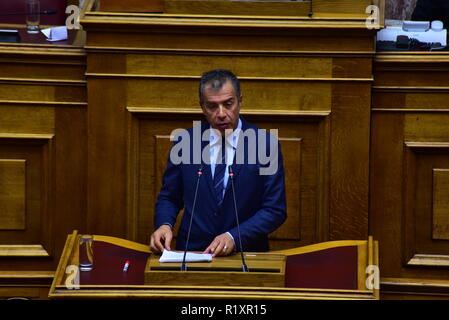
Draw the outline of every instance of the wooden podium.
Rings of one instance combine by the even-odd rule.
[[[102,299],[106,298],[131,299],[265,299],[273,300],[302,299],[379,299],[379,292],[378,288],[367,288],[366,284],[368,275],[366,271],[368,266],[377,266],[377,244],[371,237],[367,240],[332,241],[281,251],[265,253],[246,253],[247,265],[256,272],[245,273],[236,271],[240,264],[240,255],[216,258],[210,263],[189,263],[187,271],[179,271],[180,263],[159,265],[158,256],[152,254],[146,245],[122,239],[98,235],[94,235],[94,269],[88,272],[78,271],[79,251],[79,235],[75,230],[67,239],[49,295],[53,299]],[[131,261],[127,272],[123,271],[123,265],[126,260]]]
[[[160,263],[158,255],[150,256],[145,271],[145,284],[171,285],[169,284],[207,286],[215,285],[224,286],[236,286],[279,287],[283,287],[285,280],[285,262],[286,258],[284,254],[268,253],[245,253],[245,261],[250,272],[242,272],[242,263],[240,254],[236,254],[228,257],[217,257],[211,262],[203,262],[187,263],[187,271],[183,272],[180,271],[180,263]]]

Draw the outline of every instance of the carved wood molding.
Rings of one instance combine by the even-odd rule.
[[[436,87],[424,86],[417,87],[415,86],[372,86],[372,90],[377,93],[384,92],[390,92],[411,93],[438,93],[442,92],[444,93],[449,92],[449,87],[443,86]]]
[[[64,85],[79,86],[86,86],[87,82],[87,81],[81,80],[77,80],[55,79],[42,79],[20,78],[8,78],[2,77],[4,78],[0,78],[0,83],[14,84],[15,85],[20,84],[37,85],[41,84],[45,85],[64,86]]]
[[[347,51],[343,50],[339,51],[317,50],[293,50],[289,51],[277,50],[241,50],[231,49],[227,50],[211,49],[203,49],[199,50],[186,48],[181,49],[177,48],[155,48],[133,47],[120,47],[110,46],[106,47],[100,46],[86,45],[85,48],[88,53],[117,53],[121,54],[125,53],[132,54],[140,53],[151,54],[181,54],[202,55],[206,54],[211,55],[236,55],[259,56],[275,56],[312,57],[333,57],[356,58],[372,58],[376,51]]]
[[[77,102],[55,101],[32,101],[26,100],[28,101],[12,100],[0,100],[0,105],[4,104],[11,105],[24,105],[45,106],[49,106],[60,107],[64,106],[69,107],[87,107],[87,102]]]
[[[449,157],[449,142],[429,141],[404,141],[404,178],[403,185],[404,209],[403,233],[402,231],[403,243],[403,263],[407,266],[431,266],[436,267],[449,266],[449,255],[417,252],[417,247],[424,239],[417,238],[417,225],[416,198],[418,173],[418,161],[422,162],[427,160],[419,160],[418,157],[428,154],[447,154]],[[432,208],[431,212],[427,212],[431,220],[435,220],[435,203],[431,202],[435,200],[436,193],[435,186],[435,181],[428,187],[434,190],[424,190],[427,192],[432,192],[432,198],[429,199]],[[430,231],[431,233],[424,240],[429,241],[435,240],[435,225],[436,221],[434,221]],[[439,168],[433,168],[433,175],[431,179],[435,179],[435,171]],[[427,161],[431,161],[429,157]],[[432,176],[432,173],[427,174]]]
[[[42,245],[0,245],[0,257],[48,257],[49,253],[46,251]]]
[[[281,117],[285,116],[306,117],[326,117],[330,115],[332,111],[315,111],[301,110],[297,111],[291,110],[264,110],[250,109],[246,109],[241,111],[241,115],[257,115],[268,116]],[[181,115],[201,115],[202,113],[199,107],[197,108],[179,108],[175,109],[163,108],[139,107],[127,107],[126,110],[131,114],[138,116],[142,116],[146,114],[151,115],[174,115],[172,114]]]
[[[423,266],[444,267],[449,267],[449,255],[442,255],[420,254],[416,254],[408,261],[407,265],[412,266]]]
[[[254,81],[290,81],[305,82],[309,81],[324,82],[371,82],[375,80],[372,78],[345,78],[331,77],[327,78],[313,77],[301,77],[295,78],[291,77],[287,78],[275,77],[244,77],[242,76],[238,78],[241,81],[249,80]],[[86,76],[93,77],[118,78],[126,78],[149,79],[176,80],[192,80],[199,81],[200,77],[198,76],[180,76],[166,75],[124,74],[117,74],[95,73],[86,73]]]
[[[403,295],[407,296],[412,295],[421,295],[430,297],[441,296],[449,296],[449,282],[444,280],[423,279],[403,278],[380,278],[380,288],[381,294]]]
[[[53,234],[50,229],[52,224],[53,217],[52,208],[53,179],[54,143],[55,134],[15,133],[4,132],[0,134],[0,142],[5,145],[22,146],[40,146],[39,152],[42,159],[41,165],[40,178],[37,182],[41,191],[40,205],[39,210],[40,218],[42,222],[39,227],[40,231],[38,244],[4,244],[0,245],[0,256],[15,257],[50,257],[53,253]],[[29,226],[20,232],[27,234]],[[38,226],[34,226],[36,229]]]

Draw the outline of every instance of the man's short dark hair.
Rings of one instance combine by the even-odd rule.
[[[227,81],[230,81],[234,88],[237,98],[240,98],[241,93],[240,88],[240,84],[238,79],[231,71],[223,69],[216,69],[203,73],[203,74],[200,80],[199,89],[199,93],[200,105],[203,105],[204,99],[204,90],[206,85],[210,85],[213,90],[220,90]]]

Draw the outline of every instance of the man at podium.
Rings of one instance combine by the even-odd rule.
[[[268,235],[280,226],[286,220],[286,208],[284,171],[280,146],[276,136],[249,123],[240,116],[240,110],[242,103],[239,80],[232,72],[220,69],[203,73],[199,86],[199,99],[201,108],[206,120],[198,123],[188,130],[182,130],[172,148],[163,177],[163,184],[156,202],[155,230],[151,237],[150,246],[153,252],[160,253],[165,249],[170,250],[173,237],[173,228],[178,214],[184,207],[184,213],[178,235],[176,249],[185,250],[188,233],[189,237],[187,249],[191,251],[202,251],[218,256],[228,255],[236,251],[269,251]]]

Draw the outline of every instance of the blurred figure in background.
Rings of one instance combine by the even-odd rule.
[[[443,22],[446,30],[449,26],[449,0],[418,0],[414,11],[412,15],[412,20],[417,21],[430,21],[439,20]]]

